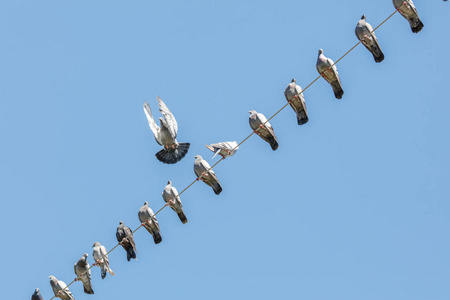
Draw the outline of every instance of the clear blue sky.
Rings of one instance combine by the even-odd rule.
[[[140,225],[136,214],[145,200],[155,211],[164,204],[160,194],[169,178],[180,191],[194,179],[193,157],[199,153],[212,164],[211,154],[203,144],[221,141],[240,141],[249,134],[248,111],[253,109],[269,116],[286,103],[282,92],[294,76],[303,88],[317,76],[315,64],[319,47],[335,60],[357,42],[353,29],[363,13],[374,27],[394,10],[391,0],[299,1],[55,1],[15,0],[0,3],[1,64],[0,71],[0,170],[3,235],[0,259],[2,299],[29,299],[37,286],[46,300],[52,296],[48,275],[53,275],[67,283],[74,279],[73,265],[86,251],[92,264],[92,244],[98,240],[109,249],[116,244],[115,231],[120,219],[133,229]],[[449,65],[450,42],[448,38],[450,4],[439,0],[414,0],[425,26],[421,33],[413,35],[406,20],[397,14],[376,32],[386,58],[381,64],[375,64],[370,53],[361,45],[337,65],[345,93],[342,101],[335,100],[331,89],[322,78],[305,93],[310,122],[299,127],[290,107],[271,121],[281,145],[275,152],[255,135],[233,156],[215,168],[224,190],[218,197],[207,186],[199,182],[181,196],[189,222],[184,226],[170,209],[158,214],[164,242],[156,246],[145,229],[135,234],[139,260],[127,263],[125,251],[120,248],[110,254],[111,267],[117,275],[101,281],[99,269],[93,269],[94,296],[85,295],[79,282],[70,287],[76,299],[240,299],[381,300],[450,299],[450,220]],[[161,96],[179,121],[179,141],[192,143],[188,155],[176,165],[162,165],[153,155],[162,148],[155,143],[141,106],[146,99],[156,113],[156,96]]]

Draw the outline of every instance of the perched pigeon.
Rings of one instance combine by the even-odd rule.
[[[420,19],[417,11],[412,0],[393,0],[394,7],[398,10],[401,15],[409,22],[411,29],[413,33],[417,33],[421,31],[424,26]]]
[[[336,67],[331,59],[324,56],[322,48],[318,53],[318,57],[316,66],[317,70],[322,77],[332,86],[336,99],[342,99],[343,94],[344,94],[338,72]]]
[[[202,181],[211,187],[216,195],[218,195],[222,192],[222,188],[218,179],[215,173],[211,168],[208,162],[203,159],[200,155],[198,155],[193,158],[197,158],[196,159],[194,163],[194,171],[197,177],[197,179]]]
[[[87,294],[94,294],[91,283],[91,272],[89,263],[87,261],[88,254],[85,253],[78,261],[78,262],[74,264],[74,271],[77,276],[76,280],[82,282],[84,288],[84,292]]]
[[[376,63],[384,61],[384,55],[380,47],[376,36],[371,25],[366,21],[366,17],[367,16],[363,15],[357,25],[355,29],[355,33],[357,37],[361,42],[372,54]]]
[[[178,196],[178,192],[176,188],[172,186],[172,183],[169,179],[168,183],[164,189],[162,193],[162,196],[164,200],[177,214],[181,222],[184,224],[188,222],[184,212],[180,197]]]
[[[93,257],[96,262],[95,265],[99,266],[101,269],[101,276],[103,280],[106,276],[107,272],[114,276],[115,276],[114,272],[110,269],[109,265],[109,261],[106,248],[98,242],[95,242],[92,247],[94,248],[93,251]]]
[[[308,118],[306,106],[304,97],[302,92],[302,88],[296,84],[296,80],[292,79],[291,83],[287,87],[284,92],[285,97],[297,115],[297,119],[298,125],[302,125],[308,123]]]
[[[143,206],[139,209],[138,216],[140,221],[149,233],[153,236],[154,242],[156,244],[161,243],[162,239],[160,232],[160,228],[157,220],[152,210],[148,205],[148,201],[145,201]]]
[[[274,130],[269,122],[265,122],[268,121],[264,115],[253,110],[252,110],[248,112],[250,113],[249,119],[249,123],[251,127],[262,139],[270,144],[271,148],[275,151],[278,147],[278,143]]]
[[[234,155],[239,148],[237,143],[238,142],[235,141],[231,142],[222,142],[209,145],[205,145],[208,149],[215,153],[213,157],[211,158],[213,158],[218,154],[222,156],[224,158],[229,157]]]
[[[121,221],[120,221],[116,232],[116,236],[117,240],[127,252],[127,259],[129,262],[131,258],[136,259],[136,249],[134,239],[132,234],[132,230],[128,227],[124,225],[125,224]]]
[[[52,275],[49,277],[51,286],[55,295],[55,297],[57,297],[63,300],[75,300],[75,299],[65,283],[63,281],[59,281]]]
[[[159,161],[168,164],[174,164],[181,160],[187,153],[191,143],[178,143],[176,139],[177,135],[178,126],[175,118],[168,108],[161,99],[157,97],[159,106],[159,110],[165,118],[159,118],[161,128],[157,125],[152,115],[150,107],[148,103],[144,103],[144,110],[151,130],[158,144],[165,147],[155,155]]]
[[[31,300],[43,300],[43,298],[40,293],[40,290],[37,288],[36,288],[34,293],[33,294],[31,298]]]

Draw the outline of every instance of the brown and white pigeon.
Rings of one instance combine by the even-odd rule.
[[[99,266],[101,269],[101,276],[103,280],[106,276],[107,272],[114,276],[115,276],[114,272],[112,270],[109,265],[109,259],[108,257],[106,248],[98,242],[95,242],[92,247],[94,248],[93,251],[93,259],[96,261],[95,265]]]
[[[393,5],[405,19],[409,22],[411,29],[413,33],[417,33],[421,31],[422,30],[424,26],[420,18],[419,17],[417,10],[412,0],[393,0]]]
[[[376,63],[384,61],[384,55],[380,47],[376,36],[371,25],[366,21],[366,17],[367,16],[363,15],[357,24],[355,29],[355,33],[357,37],[361,42],[372,54]]]
[[[331,59],[326,57],[323,53],[323,49],[319,49],[317,62],[316,65],[317,70],[322,77],[330,84],[334,92],[335,97],[341,100],[344,93],[340,79],[339,74],[336,67]]]
[[[253,110],[248,113],[250,113],[249,120],[250,127],[265,141],[270,144],[273,151],[277,150],[279,145],[278,146],[278,141],[273,129],[270,123],[269,123],[264,115]]]
[[[86,252],[74,265],[74,271],[77,277],[76,280],[82,282],[84,288],[84,292],[87,294],[94,294],[94,292],[92,288],[91,279],[91,272],[89,263],[87,261],[88,254]]]
[[[194,171],[197,177],[197,180],[200,180],[212,188],[215,194],[218,195],[222,192],[222,188],[218,179],[215,173],[211,168],[208,162],[201,157],[200,155],[197,155],[193,158],[197,158],[196,159],[194,163]]]
[[[123,222],[121,221],[120,221],[116,232],[116,236],[117,240],[127,252],[127,260],[130,262],[131,258],[136,259],[136,249],[132,231],[129,227],[125,226]]]
[[[296,80],[292,79],[291,83],[287,87],[284,92],[285,97],[296,114],[297,116],[297,121],[298,125],[302,125],[307,123],[309,119],[308,117],[305,100],[302,92],[302,88],[296,84]]]
[[[178,192],[176,188],[172,186],[172,183],[169,179],[168,183],[164,189],[162,193],[162,196],[167,205],[171,207],[172,210],[176,212],[180,220],[183,224],[187,223],[188,221],[184,212],[180,197],[178,196]]]
[[[65,283],[62,281],[57,280],[52,274],[49,278],[52,289],[55,295],[55,297],[57,297],[63,300],[75,300],[75,299]]]
[[[148,201],[145,201],[143,206],[140,209],[138,213],[138,217],[140,221],[145,228],[152,236],[155,244],[159,244],[162,240],[160,229],[157,219],[152,210],[148,205]]]

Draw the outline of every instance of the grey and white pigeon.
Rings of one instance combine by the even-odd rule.
[[[81,281],[83,285],[84,289],[85,294],[94,294],[94,292],[92,288],[91,279],[91,272],[89,263],[87,261],[88,254],[86,252],[74,265],[74,271],[76,275],[77,276],[76,281]]]
[[[411,29],[413,33],[417,33],[421,31],[422,30],[424,26],[422,22],[419,17],[417,10],[412,0],[393,0],[393,5],[405,19],[409,22]]]
[[[172,210],[176,212],[180,220],[183,224],[187,223],[188,221],[184,212],[184,211],[180,197],[178,196],[178,192],[176,188],[172,186],[172,183],[169,179],[168,183],[164,189],[162,193],[162,196],[167,205],[171,207]]]
[[[57,297],[63,300],[75,300],[75,299],[65,283],[63,281],[57,280],[52,274],[49,278],[52,289],[55,295],[55,297]]]
[[[363,15],[357,24],[355,29],[355,33],[357,37],[361,42],[372,54],[376,63],[384,61],[384,55],[380,47],[376,36],[371,25],[366,21],[366,17],[367,16]]]
[[[209,145],[205,145],[208,149],[214,152],[214,156],[212,157],[213,159],[216,155],[220,155],[224,158],[229,157],[234,155],[239,148],[237,143],[238,142],[235,141],[231,142],[222,142],[216,143]]]
[[[155,244],[159,244],[162,240],[160,229],[157,219],[152,210],[148,205],[148,201],[145,201],[143,206],[139,209],[138,216],[140,221],[145,228],[152,236]]]
[[[208,162],[201,157],[200,155],[196,155],[194,158],[196,159],[194,163],[194,171],[197,177],[197,179],[202,181],[212,188],[215,194],[218,195],[222,192],[222,188],[218,179],[215,173],[211,168]]]
[[[264,115],[253,110],[248,112],[250,113],[249,120],[250,127],[265,141],[270,144],[271,147],[274,151],[278,149],[278,141],[274,132],[274,130],[269,122],[265,122],[268,121]]]
[[[287,87],[284,92],[285,97],[288,102],[293,109],[297,116],[297,121],[298,125],[302,125],[307,123],[309,119],[308,116],[304,97],[302,92],[302,88],[296,84],[296,80],[292,79],[291,83]]]
[[[95,265],[99,266],[101,269],[101,276],[103,280],[106,276],[107,272],[114,276],[115,276],[114,272],[112,270],[109,265],[109,261],[106,248],[98,242],[95,242],[92,247],[94,248],[93,251],[93,259],[96,261]]]
[[[155,139],[159,145],[165,147],[155,155],[158,160],[167,164],[174,164],[181,160],[187,153],[191,143],[178,143],[176,139],[177,136],[178,126],[175,118],[163,101],[158,97],[159,110],[165,118],[159,117],[160,124],[160,128],[156,123],[153,117],[150,107],[148,103],[144,103],[143,108],[149,124],[150,128],[154,135]]]
[[[319,73],[331,86],[337,99],[342,99],[344,92],[341,83],[339,75],[337,68],[334,64],[333,60],[325,56],[322,49],[319,49],[317,62],[316,65],[317,70]]]
[[[36,288],[31,298],[31,300],[43,300],[43,298],[40,293],[40,290],[37,288]]]
[[[129,227],[125,226],[123,222],[121,221],[120,220],[118,228],[117,226],[116,236],[117,240],[127,252],[127,260],[130,262],[131,258],[136,259],[136,249],[134,239],[132,232],[132,231]]]

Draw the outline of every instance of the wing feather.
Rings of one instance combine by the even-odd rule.
[[[157,96],[160,111],[166,120],[167,125],[170,133],[173,139],[177,138],[177,134],[178,126],[176,120],[174,116],[162,100],[158,97]]]
[[[160,127],[157,125],[152,115],[151,109],[148,103],[144,102],[143,108],[149,124],[149,126],[154,135],[155,139],[159,145],[163,145],[162,144],[159,140]]]

